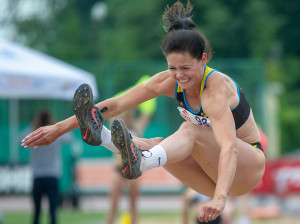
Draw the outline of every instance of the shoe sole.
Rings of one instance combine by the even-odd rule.
[[[74,113],[78,121],[80,128],[80,130],[83,141],[89,144],[95,145],[99,145],[100,144],[95,144],[93,143],[94,139],[94,135],[91,127],[88,121],[88,114],[91,113],[93,106],[91,106],[92,102],[93,94],[92,96],[92,91],[89,85],[85,84],[81,84],[78,88],[75,93],[73,99],[73,107]]]
[[[121,153],[122,161],[123,164],[127,164],[127,166],[123,167],[122,171],[122,175],[127,178],[130,179],[135,179],[138,177],[134,177],[132,171],[130,153],[133,153],[137,161],[137,156],[134,151],[131,147],[131,139],[128,131],[126,131],[127,129],[126,125],[122,120],[118,119],[113,121],[111,128],[112,134],[112,141]],[[129,177],[126,173],[128,172],[126,172],[129,167]]]

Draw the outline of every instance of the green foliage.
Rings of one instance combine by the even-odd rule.
[[[300,115],[299,110],[300,112],[300,106],[290,107],[287,106],[284,110],[281,111],[281,137],[282,141],[281,143],[282,153],[292,152],[292,151],[300,148],[300,140],[299,136],[300,124]]]
[[[146,0],[132,1],[111,0],[107,2],[109,14],[103,23],[103,29],[98,32],[101,36],[101,47],[103,58],[110,60],[125,60],[154,58],[163,58],[159,48],[161,39],[163,32],[161,18],[162,13],[164,8],[161,1],[150,1]]]
[[[216,57],[255,57],[264,58],[268,55],[270,47],[275,40],[274,35],[282,23],[281,18],[274,14],[271,8],[266,1],[254,0],[249,1],[194,1],[195,9],[194,18],[199,27],[212,43]]]
[[[162,26],[162,15],[167,4],[171,5],[176,1],[156,0],[151,1],[143,0],[135,0],[129,1],[115,0],[103,1],[107,7],[107,15],[101,20],[92,19],[91,11],[97,0],[80,0],[66,1],[65,7],[56,7],[58,0],[49,0],[49,16],[43,19],[36,17],[24,20],[18,20],[16,25],[20,39],[30,46],[39,49],[64,60],[75,59],[135,60],[139,59],[163,59],[160,49],[161,39],[164,34]],[[295,25],[299,24],[299,13],[300,3],[289,1],[285,2],[279,1],[272,2],[256,0],[234,1],[222,0],[214,1],[191,1],[194,6],[194,19],[199,28],[208,38],[214,47],[215,57],[252,57],[267,58],[273,45],[279,41],[283,44],[290,53],[300,55],[300,50],[296,41],[300,34]],[[292,39],[293,44],[289,43]]]
[[[291,151],[295,149],[299,149],[300,143],[299,133],[300,127],[300,78],[299,74],[300,68],[300,59],[294,58],[285,58],[281,64],[281,81],[284,86],[285,90],[280,99],[281,105],[280,118],[281,122],[282,144],[283,153]]]
[[[284,24],[281,26],[276,34],[278,39],[282,45],[283,48],[285,52],[285,55],[295,56],[300,57],[300,46],[299,42],[300,38],[300,28],[299,30],[300,24],[300,1],[296,0],[288,0],[284,1],[278,0],[273,0],[272,3],[272,7],[276,16],[283,18]]]

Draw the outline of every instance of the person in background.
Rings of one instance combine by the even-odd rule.
[[[57,224],[57,211],[59,199],[59,180],[61,176],[62,169],[60,148],[61,148],[63,144],[71,141],[72,137],[70,133],[63,135],[54,142],[49,145],[41,146],[30,149],[30,165],[32,170],[33,178],[32,192],[31,194],[33,202],[34,208],[33,219],[32,224],[39,224],[40,222],[41,206],[42,198],[45,194],[48,198],[49,204],[49,211],[50,221],[49,223],[53,224]],[[42,110],[36,116],[33,121],[32,127],[34,130],[40,127],[54,124],[54,119],[51,113],[46,110]]]
[[[136,224],[137,222],[138,211],[137,210],[137,201],[139,193],[139,179],[131,180],[124,178],[121,174],[121,158],[120,154],[114,153],[115,166],[114,173],[113,173],[111,186],[110,199],[111,204],[107,219],[107,224],[113,224],[115,220],[116,215],[118,208],[118,203],[119,203],[123,187],[123,186],[129,185],[130,216],[131,224]],[[134,136],[142,137],[156,109],[156,98],[139,105],[136,109],[134,109],[124,112],[120,115],[126,124],[128,128],[131,135]],[[143,75],[134,86],[138,85],[148,80],[151,76]],[[122,94],[125,91],[123,91],[115,95],[116,97]]]
[[[190,222],[190,213],[191,209],[195,218],[193,224],[205,224],[203,223],[212,224],[223,224],[221,215],[216,218],[215,220],[206,222],[200,222],[197,215],[200,210],[202,205],[206,202],[207,202],[212,199],[195,191],[190,188],[186,188],[186,189],[183,195],[183,208],[182,212],[183,218],[183,224],[189,224]]]

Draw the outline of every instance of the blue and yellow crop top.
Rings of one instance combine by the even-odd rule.
[[[186,100],[185,94],[185,90],[183,89],[176,82],[175,97],[179,103],[178,109],[181,115],[185,120],[193,122],[193,123],[209,127],[211,126],[210,121],[207,115],[203,112],[202,107],[200,102],[200,107],[199,111],[193,111],[189,106]],[[232,110],[233,117],[235,122],[236,130],[240,128],[247,120],[250,114],[250,106],[242,90],[237,83],[233,80],[237,87],[237,91],[239,96],[239,102],[237,106]],[[201,84],[200,97],[203,92],[206,86],[206,82],[208,78],[212,73],[212,72],[216,70],[209,67],[205,66],[203,79]]]

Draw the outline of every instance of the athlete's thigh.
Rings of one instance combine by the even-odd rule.
[[[169,163],[164,166],[165,169],[175,177],[181,181],[182,183],[196,191],[207,196],[212,196],[214,192],[215,188],[215,182],[210,179],[195,160],[192,156],[187,157],[187,158],[176,163]]]
[[[255,148],[249,144],[237,138],[238,157],[238,161],[234,180],[230,191],[234,194],[239,194],[243,192],[245,193],[255,187],[263,175],[265,159],[263,154],[260,150]],[[212,129],[199,126],[200,127],[192,127],[199,130],[194,131],[196,134],[197,140],[191,155],[197,162],[208,176],[216,183],[218,176],[218,168],[220,152],[221,150],[215,139]]]
[[[256,148],[249,144],[237,138],[237,144],[239,152],[238,159],[237,169],[235,178],[233,184],[233,186],[231,190],[234,195],[239,195],[243,189],[249,191],[253,189],[257,185],[261,179],[264,173],[265,167],[265,163],[266,159],[264,153],[260,149]],[[243,186],[242,188],[239,186]]]

